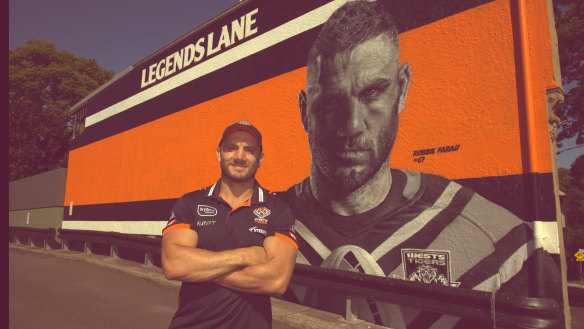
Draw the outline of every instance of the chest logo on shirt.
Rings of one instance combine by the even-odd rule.
[[[197,214],[200,216],[213,216],[217,215],[218,212],[216,208],[209,206],[205,205],[201,205],[199,204],[197,208]]]
[[[451,276],[450,255],[450,251],[445,251],[418,249],[401,249],[404,277],[400,279],[403,279],[410,281],[414,281],[426,283],[435,283],[453,287],[458,287],[461,282],[452,282]]]
[[[254,220],[256,223],[263,224],[267,224],[269,219],[265,218],[271,214],[271,210],[265,207],[261,207],[256,209],[252,212],[257,216]]]

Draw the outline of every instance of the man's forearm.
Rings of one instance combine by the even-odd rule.
[[[295,264],[297,250],[292,245],[285,241],[275,237],[269,237],[264,240],[264,247],[267,257],[267,262],[241,268],[220,276],[213,280],[213,282],[222,286],[235,290],[250,293],[273,295],[282,295],[287,289]]]
[[[258,255],[260,250],[254,250],[251,248],[241,248],[230,250],[216,252],[198,248],[178,245],[169,246],[162,252],[162,264],[165,276],[169,279],[190,282],[204,282],[209,281],[217,277],[236,270],[241,267],[250,266],[259,262],[257,255]]]
[[[212,280],[215,283],[224,287],[239,291],[248,293],[272,295],[282,295],[285,291],[288,285],[291,275],[284,275],[269,264],[260,264],[252,266],[240,268],[223,275],[221,275]]]

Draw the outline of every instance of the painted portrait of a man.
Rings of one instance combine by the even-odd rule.
[[[307,135],[311,156],[310,176],[282,193],[295,215],[299,249],[297,262],[317,266],[357,271],[377,276],[477,290],[506,292],[528,296],[529,264],[536,254],[548,262],[546,275],[555,283],[548,286],[550,295],[559,296],[560,277],[557,267],[542,248],[536,248],[530,226],[511,212],[458,183],[440,176],[391,167],[391,151],[398,132],[400,115],[404,111],[409,88],[412,83],[411,65],[406,62],[400,63],[398,32],[391,14],[382,2],[354,1],[344,5],[334,12],[323,26],[308,55],[306,81],[306,89],[299,92],[299,107],[302,124]],[[358,318],[396,328],[417,327],[421,322],[441,328],[463,328],[466,324],[450,317],[383,303],[362,301],[358,305]],[[296,295],[301,303],[336,312],[344,310],[345,300],[333,294],[320,292],[314,289],[296,290]]]

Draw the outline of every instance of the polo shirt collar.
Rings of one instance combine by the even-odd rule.
[[[261,204],[266,202],[266,198],[269,192],[261,187],[256,179],[254,182],[254,188],[251,199],[251,204]],[[219,195],[220,193],[220,179],[216,182],[210,186],[206,189],[207,197],[215,199],[220,199]]]

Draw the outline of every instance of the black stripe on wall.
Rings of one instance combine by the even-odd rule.
[[[212,73],[118,114],[89,127],[77,138],[72,142],[71,149],[78,148],[206,101],[245,87],[305,66],[308,50],[320,29],[317,27],[245,59],[236,62]],[[419,27],[489,2],[493,0],[436,0],[431,2],[406,0],[387,0],[387,4],[391,11],[401,13],[394,17],[400,33]],[[263,1],[255,1],[228,16],[196,34],[195,38],[210,31],[215,31],[222,25],[227,23],[259,5],[264,6],[258,13],[263,13],[257,19],[260,33],[266,31],[322,5],[322,2],[303,7],[305,3],[312,1],[302,1],[302,6],[297,5],[298,1],[267,1],[264,5]],[[139,92],[142,69],[158,60],[154,57],[121,78],[88,101],[87,110],[89,115],[100,111]],[[163,53],[164,57],[192,42],[192,39],[186,39]],[[292,13],[286,16],[284,12]]]
[[[484,197],[510,211],[518,217],[526,221],[556,221],[556,216],[555,197],[554,192],[553,177],[552,173],[531,173],[533,174],[513,175],[463,179],[455,180],[460,184],[475,191]],[[538,191],[536,200],[534,200],[533,195],[534,190]]]
[[[69,215],[69,206],[65,206],[65,215],[63,220],[88,221],[164,221],[169,219],[171,212],[171,208],[178,199],[163,199],[159,200],[152,200],[132,202],[86,205],[73,205],[72,211],[72,215]]]
[[[462,282],[460,288],[468,288],[470,289],[491,277],[499,272],[500,267],[514,252],[533,238],[533,231],[525,225],[519,225],[513,229],[498,241],[495,244],[495,252],[484,258],[456,280]]]

